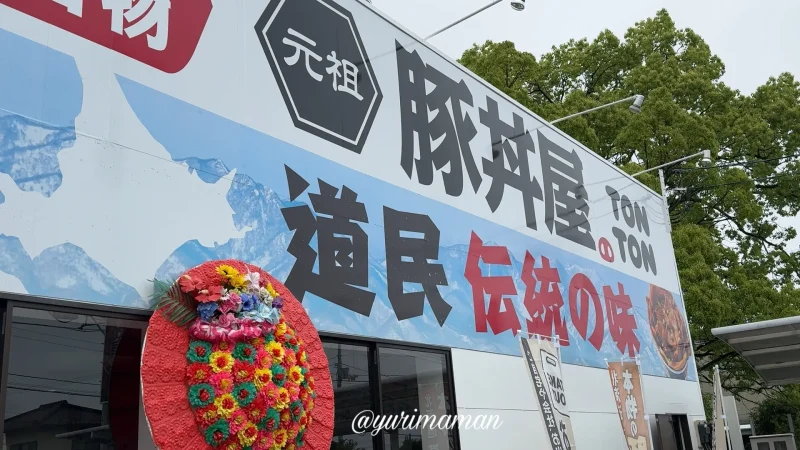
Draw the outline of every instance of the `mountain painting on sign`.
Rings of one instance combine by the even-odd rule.
[[[195,213],[228,217],[239,234],[225,240],[209,239],[229,232],[214,223],[167,248],[158,226],[137,231],[154,242],[148,252],[159,257],[150,262],[136,260],[150,276],[166,281],[207,260],[236,259],[260,266],[290,286],[292,277],[303,281],[304,295],[297,293],[318,330],[518,355],[517,329],[548,330],[561,336],[563,362],[601,368],[608,361],[639,354],[645,374],[696,380],[693,357],[681,367],[667,366],[650,329],[647,298],[652,288],[649,283],[490,221],[401,188],[172,97],[118,74],[111,91],[119,90],[135,116],[129,128],[140,127],[167,152],[170,161],[146,155],[154,173],[180,168],[181,178],[172,173],[172,185],[199,192],[202,186],[229,186],[223,199],[210,198],[216,210]],[[0,46],[4,54],[40,52],[49,65],[58,64],[58,76],[26,87],[23,64],[0,67],[0,81],[19,88],[0,92],[0,167],[0,187],[7,201],[0,204],[0,271],[19,279],[29,294],[139,307],[146,293],[113,275],[118,259],[73,243],[67,228],[59,245],[34,249],[11,232],[3,214],[27,195],[36,195],[53,204],[64,201],[56,194],[69,177],[81,177],[84,191],[116,189],[113,185],[94,186],[97,171],[113,169],[88,162],[77,166],[78,173],[62,172],[59,153],[75,141],[75,121],[81,111],[83,97],[81,76],[72,58],[0,30]],[[332,196],[348,201],[362,235],[351,243],[367,252],[359,271],[348,284],[335,277],[324,278],[319,266],[330,262],[320,249],[321,234],[327,219],[322,211]],[[424,231],[422,257],[413,258],[430,277],[421,277],[427,300],[409,293],[421,291],[419,284],[397,285],[391,281],[399,269],[391,255],[398,238],[406,237],[397,225],[383,220],[391,214]],[[96,244],[112,250],[127,236],[98,235]],[[147,180],[137,180],[145,198],[148,184],[166,177],[158,174]],[[41,107],[41,82],[53,93]],[[672,291],[675,307],[683,312],[682,297]],[[194,218],[187,214],[176,219],[191,224]],[[134,153],[121,151],[119,159]]]

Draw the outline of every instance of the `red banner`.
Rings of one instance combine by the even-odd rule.
[[[158,69],[168,73],[176,73],[183,69],[193,56],[212,9],[211,0],[0,0],[2,4]]]

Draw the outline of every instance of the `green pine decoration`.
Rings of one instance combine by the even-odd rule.
[[[172,322],[182,327],[186,327],[194,321],[197,316],[197,304],[196,300],[186,293],[182,292],[177,282],[169,283],[155,279],[150,281],[154,283],[154,289],[152,297],[152,302],[156,304],[154,310],[161,310],[166,318]]]

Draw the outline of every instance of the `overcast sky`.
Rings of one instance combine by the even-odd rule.
[[[531,52],[538,58],[553,46],[584,37],[593,39],[606,27],[620,37],[636,22],[654,16],[659,9],[666,8],[679,28],[690,28],[702,36],[727,67],[724,82],[745,93],[750,93],[769,78],[785,71],[800,75],[800,29],[797,25],[800,18],[800,1],[796,0],[637,0],[527,0],[527,10],[516,13],[505,0],[497,5],[431,39],[431,43],[455,59],[474,43],[481,43],[488,39],[495,41],[511,40],[519,49]],[[491,0],[372,0],[374,6],[417,35],[424,37],[482,6]]]

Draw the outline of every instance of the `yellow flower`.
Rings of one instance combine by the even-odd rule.
[[[290,443],[290,444],[286,446],[284,450],[296,450],[296,447],[294,443]],[[296,437],[297,432],[294,432],[295,436],[292,436],[292,438]]]
[[[289,421],[290,419],[290,411],[287,409],[281,412],[281,421],[284,422]]]
[[[313,398],[311,398],[308,400],[308,404],[307,409],[309,410],[313,409],[314,405],[314,401]]]
[[[304,363],[307,362],[307,358],[308,358],[307,354],[305,351],[301,351],[299,355],[299,361]]]
[[[301,368],[298,366],[294,366],[290,368],[289,373],[289,379],[298,384],[302,383],[304,379]]]
[[[283,362],[283,360],[285,353],[283,346],[277,341],[273,341],[266,345],[266,349],[267,351],[272,357],[273,364]]]
[[[217,397],[214,403],[217,409],[217,413],[221,416],[229,419],[232,414],[237,408],[237,404],[234,398],[231,394],[226,394],[219,397]]]
[[[237,433],[238,439],[242,446],[247,447],[252,445],[255,441],[258,436],[258,430],[254,424],[248,423]]]
[[[267,285],[267,289],[270,295],[273,299],[277,298],[279,295],[270,282]]]
[[[275,401],[275,408],[279,411],[284,410],[288,405],[290,400],[290,396],[286,388],[282,387],[278,389],[278,395]],[[287,413],[288,415],[288,411],[284,411]]]
[[[234,359],[231,354],[223,351],[218,351],[212,353],[210,357],[210,364],[213,371],[217,373],[222,372],[229,372],[234,364]]]
[[[221,265],[216,268],[216,272],[227,279],[230,279],[234,277],[241,276],[238,270],[229,265]]]
[[[285,334],[287,330],[287,326],[285,322],[281,322],[276,326],[275,333],[276,336],[281,336]]]
[[[244,287],[247,282],[243,275],[238,275],[228,278],[228,280],[229,284],[236,289],[240,289]]]
[[[274,443],[280,447],[286,446],[285,445],[288,439],[287,433],[285,429],[279,429],[275,431],[274,436]]]
[[[259,390],[262,389],[271,381],[272,373],[270,369],[262,368],[255,370],[254,384]]]

